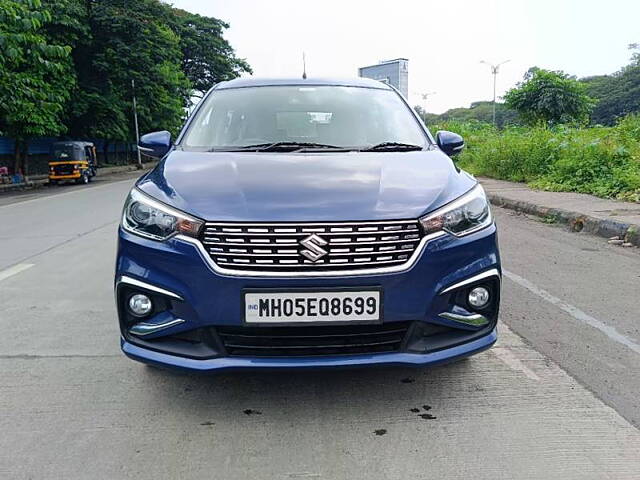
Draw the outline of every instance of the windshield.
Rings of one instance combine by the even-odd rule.
[[[198,111],[181,142],[183,148],[214,150],[280,142],[290,142],[359,148],[364,148],[388,142],[426,146],[428,141],[416,118],[397,93],[391,90],[356,87],[334,86],[269,86],[218,90],[213,92]]]
[[[73,145],[59,145],[54,147],[53,155],[55,160],[63,161],[70,160],[74,160],[74,149]]]

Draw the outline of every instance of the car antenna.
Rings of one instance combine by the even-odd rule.
[[[303,50],[302,54],[303,64],[303,71],[302,78],[305,79],[307,78],[306,69],[306,62],[305,53]]]

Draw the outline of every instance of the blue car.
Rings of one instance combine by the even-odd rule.
[[[459,169],[451,159],[465,147],[461,136],[441,130],[434,138],[400,94],[390,86],[373,80],[297,79],[262,80],[251,78],[222,82],[209,91],[173,142],[168,132],[153,132],[142,137],[138,148],[161,162],[136,182],[125,203],[119,231],[115,284],[122,350],[130,358],[157,366],[205,372],[239,369],[320,368],[374,366],[426,366],[460,359],[490,348],[496,340],[501,274],[496,228],[485,193],[474,177]]]

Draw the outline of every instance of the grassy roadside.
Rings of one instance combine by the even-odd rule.
[[[499,131],[489,124],[477,122],[452,122],[429,126],[433,133],[439,130],[451,130],[464,136],[467,147],[460,157],[459,165],[470,173],[494,178],[527,183],[533,187],[545,190],[587,193],[601,197],[640,202],[640,115],[629,115],[613,127],[576,128],[563,126],[551,128],[510,127]]]

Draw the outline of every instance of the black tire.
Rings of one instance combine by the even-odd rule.
[[[84,171],[81,175],[81,177],[76,180],[76,183],[81,184],[88,184],[90,180],[90,178],[87,171]]]
[[[49,185],[54,186],[58,185],[58,181],[56,180],[51,180],[50,178],[49,183]]]

